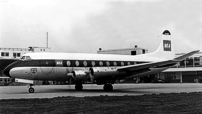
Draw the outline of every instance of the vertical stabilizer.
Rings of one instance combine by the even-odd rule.
[[[174,46],[173,46],[171,38],[171,33],[167,30],[165,30],[162,34],[162,39],[160,44],[157,50],[151,53],[150,53],[152,57],[155,57],[165,59],[171,59],[175,58]]]

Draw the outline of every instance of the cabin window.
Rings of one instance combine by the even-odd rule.
[[[23,56],[22,55],[21,60],[31,60],[31,57],[29,56]]]
[[[79,62],[77,61],[75,62],[76,66],[79,66]]]
[[[103,62],[100,61],[99,64],[101,66],[103,66]]]
[[[95,62],[93,60],[92,62],[92,66],[95,66]]]
[[[67,61],[67,66],[70,66],[71,64],[71,62],[69,61]]]
[[[117,66],[117,64],[118,63],[114,62],[114,66]]]
[[[83,63],[85,67],[87,66],[87,62],[85,60]]]
[[[130,62],[128,62],[128,65],[130,65]]]
[[[107,66],[110,66],[110,63],[108,62],[106,62]]]
[[[121,62],[121,66],[124,66],[124,62]]]

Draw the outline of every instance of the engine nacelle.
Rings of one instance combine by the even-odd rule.
[[[118,71],[115,69],[111,70],[113,69],[96,69],[90,68],[89,71],[79,70],[74,71],[71,73],[74,80],[75,81],[88,81],[93,82],[91,83],[97,82],[101,80],[111,80],[115,81],[116,79],[121,77],[125,75],[127,73],[119,71]]]
[[[124,73],[126,72],[122,72],[115,70],[107,70],[105,71],[99,71],[94,73],[94,79],[97,79],[95,80],[100,79],[107,79],[113,77],[120,77],[126,74]]]
[[[88,79],[88,76],[86,72],[81,70],[77,71],[73,71],[72,74],[73,72],[73,77],[75,81],[84,81]]]

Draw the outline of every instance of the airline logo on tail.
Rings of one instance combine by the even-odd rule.
[[[171,51],[171,41],[169,40],[163,40],[164,51]]]

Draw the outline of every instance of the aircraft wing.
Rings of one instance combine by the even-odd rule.
[[[119,66],[118,71],[127,71],[131,72],[129,71],[133,72],[147,69],[158,68],[163,68],[167,67],[168,68],[170,66],[174,65],[179,62],[187,58],[188,57],[193,55],[194,54],[199,52],[199,50],[195,51],[193,51],[183,55],[179,57],[172,59],[174,60],[169,60],[157,62],[146,63],[133,65],[126,66],[120,67]]]

